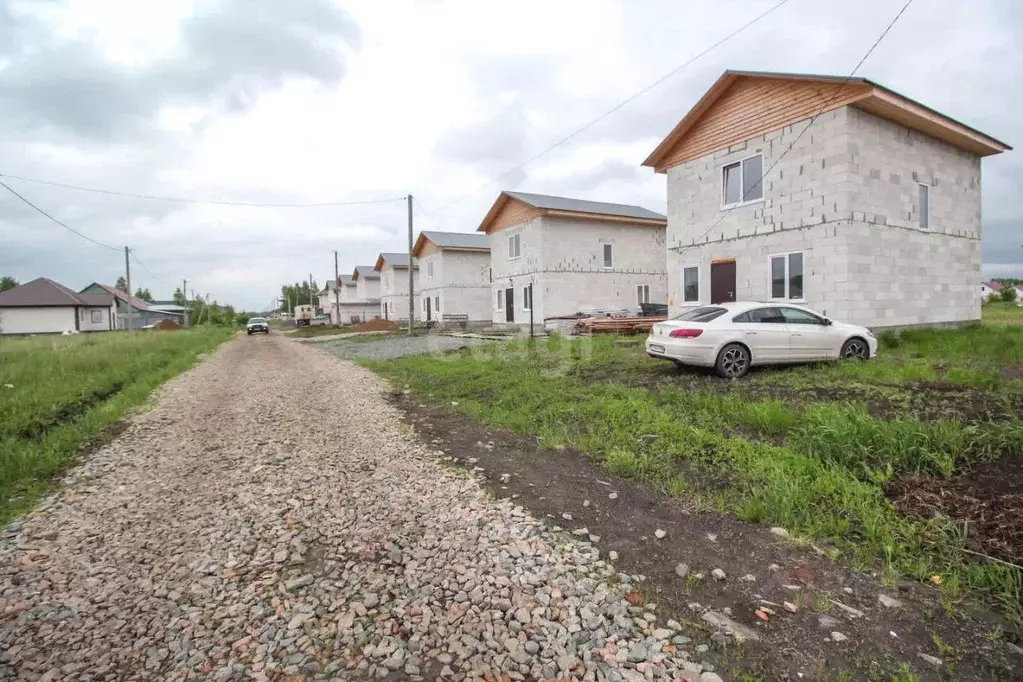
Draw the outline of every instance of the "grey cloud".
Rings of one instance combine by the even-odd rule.
[[[346,13],[327,0],[312,0],[296,3],[273,0],[224,0],[200,5],[198,13],[181,24],[181,47],[174,53],[138,70],[105,59],[93,40],[65,41],[47,32],[31,17],[19,18],[10,34],[35,38],[12,39],[10,63],[0,71],[0,113],[29,130],[43,123],[61,132],[103,140],[138,137],[150,133],[157,112],[167,105],[198,105],[235,112],[249,108],[262,92],[279,87],[286,78],[299,77],[330,85],[339,82],[345,74],[345,47],[358,48],[360,31]],[[11,11],[5,7],[0,12],[0,21],[11,23]]]

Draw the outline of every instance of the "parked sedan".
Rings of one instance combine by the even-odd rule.
[[[847,358],[867,359],[876,355],[877,341],[869,329],[832,320],[807,308],[798,305],[751,302],[733,302],[695,308],[662,323],[655,324],[646,342],[647,353],[652,357],[670,360],[677,364],[713,367],[721,377],[736,378],[745,375],[752,365],[795,363]]]

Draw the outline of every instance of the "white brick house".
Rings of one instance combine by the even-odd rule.
[[[339,319],[343,325],[360,323],[380,316],[380,301],[379,296],[367,299],[361,299],[358,294],[358,286],[355,276],[359,271],[358,267],[352,275],[340,275],[338,279],[338,306],[332,320]],[[370,266],[362,266],[368,268],[373,275],[373,281],[377,282],[377,289],[379,285],[379,279]]]
[[[490,240],[488,235],[430,231],[424,231],[419,234],[412,253],[419,264],[419,274],[421,301],[420,313],[426,321],[442,320],[444,315],[466,315],[468,321],[491,321]]]
[[[622,309],[638,311],[640,303],[662,303],[666,302],[665,239],[666,217],[642,207],[505,191],[499,196],[477,230],[490,236],[492,284],[491,304],[494,322],[527,325],[531,318],[542,327],[544,319],[601,309]],[[531,283],[533,301],[528,300]]]
[[[959,322],[980,319],[981,157],[1010,149],[1007,145],[866,79],[726,71],[643,164],[667,174],[669,305],[671,315],[688,306],[731,300],[781,300],[802,302],[837,319],[879,328]]]
[[[407,254],[397,253],[380,253],[373,269],[380,275],[380,315],[386,319],[395,320],[408,320],[409,314],[409,258]],[[414,293],[414,319],[421,319],[420,304],[418,263],[414,261],[412,265]]]

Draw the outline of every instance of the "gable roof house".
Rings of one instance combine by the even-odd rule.
[[[1000,296],[1003,290],[1003,285],[999,282],[992,280],[981,283],[981,294],[982,300],[986,300],[992,296]]]
[[[492,287],[491,301],[493,322],[528,325],[531,317],[541,327],[545,319],[604,309],[638,310],[641,303],[663,303],[667,298],[667,281],[665,267],[665,216],[638,206],[567,198],[503,190],[477,229],[489,237],[491,249]]]
[[[669,307],[673,316],[683,308],[739,299],[805,303],[837,319],[873,327],[899,327],[979,320],[981,158],[1011,149],[1008,145],[867,79],[796,74],[726,71],[643,163],[667,175]]]
[[[407,321],[409,316],[409,257],[407,253],[380,253],[374,268],[380,278],[380,311],[383,318],[397,321],[402,320]],[[416,320],[420,318],[419,268],[418,261],[412,260],[412,272],[414,291],[414,314]]]
[[[330,315],[332,320],[334,317],[333,310],[335,303],[335,296],[336,284],[331,277],[325,280],[323,290],[318,291],[316,295],[317,299],[316,315]]]
[[[372,266],[358,266],[352,275],[340,275],[338,279],[339,308],[340,324],[357,324],[380,316],[379,281],[379,276],[372,270]],[[359,283],[356,276],[361,276],[363,283],[363,290],[367,290],[367,286],[371,281],[376,294],[362,299],[359,295]],[[367,267],[372,276],[364,274]]]
[[[142,328],[154,325],[163,320],[169,320],[184,325],[184,315],[155,308],[148,302],[122,291],[114,286],[94,282],[82,290],[81,294],[100,294],[112,296],[116,304],[116,314],[113,325],[114,329]]]
[[[48,278],[39,278],[0,293],[0,334],[38,334],[71,332],[106,331],[114,328],[112,313],[114,304],[113,296],[105,293],[78,293]]]
[[[419,234],[413,249],[413,254],[419,262],[420,274],[421,314],[426,321],[444,321],[444,316],[465,316],[467,322],[491,321],[490,240],[487,235],[481,234],[429,231],[424,231]]]

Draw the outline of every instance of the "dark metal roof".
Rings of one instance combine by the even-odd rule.
[[[437,247],[443,248],[490,249],[490,239],[486,234],[471,233],[428,231],[423,231],[421,234],[434,243]]]
[[[385,261],[393,267],[407,268],[409,264],[409,257],[407,253],[380,253],[378,260],[378,265]],[[418,267],[418,263],[416,259],[413,262],[413,267]]]
[[[506,195],[536,208],[561,211],[610,215],[642,219],[661,220],[666,220],[666,216],[639,206],[577,199],[513,191],[504,191]]]
[[[100,287],[108,293],[123,302],[140,311],[148,311],[153,309],[148,302],[120,290],[113,286],[96,282],[95,285]],[[83,291],[80,295],[91,295]]]
[[[39,278],[4,292],[0,292],[0,307],[36,307],[79,306],[110,307],[113,303],[113,297],[106,294],[80,294],[48,278]]]

